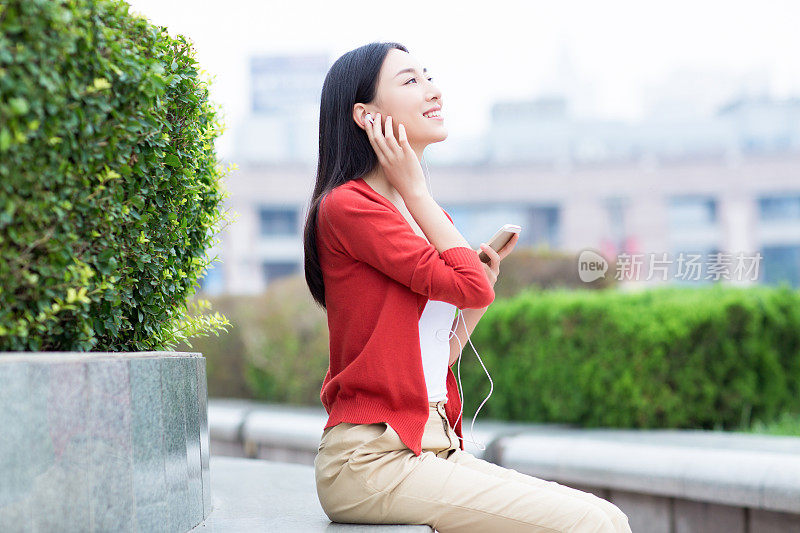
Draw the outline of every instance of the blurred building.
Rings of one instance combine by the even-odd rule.
[[[506,222],[523,226],[519,246],[544,246],[565,251],[597,250],[609,259],[620,254],[649,254],[636,283],[680,283],[680,254],[703,254],[702,281],[713,271],[711,254],[742,254],[761,259],[756,266],[757,283],[786,282],[800,288],[800,99],[777,101],[761,96],[739,97],[709,114],[667,113],[664,97],[659,102],[660,111],[641,123],[573,119],[563,97],[553,96],[522,102],[496,103],[485,139],[452,159],[460,163],[429,162],[431,194],[450,213],[462,234],[475,249]],[[239,219],[221,234],[221,247],[210,253],[219,257],[201,283],[205,293],[259,293],[274,279],[303,272],[303,227],[315,178],[318,137],[319,92],[329,65],[323,56],[253,58],[251,65],[252,115],[236,133],[238,170],[228,177],[226,185],[231,192],[227,207],[238,213]],[[670,261],[668,271],[647,270],[655,256]]]
[[[541,246],[575,252],[588,248],[600,251],[607,259],[620,252],[666,254],[672,261],[667,281],[676,282],[677,257],[681,252],[706,254],[741,252],[753,257],[757,251],[762,257],[757,275],[761,283],[777,283],[784,280],[800,288],[800,151],[741,156],[734,161],[714,156],[627,162],[574,163],[568,171],[551,165],[529,163],[457,166],[430,166],[432,193],[474,249],[507,222],[524,226],[518,246]],[[303,227],[316,169],[307,165],[273,165],[242,168],[228,177],[229,207],[239,214],[239,220],[221,235],[220,263],[203,279],[208,292],[257,293],[276,277],[303,272]],[[640,282],[663,282],[656,277],[647,281],[643,270]]]
[[[658,113],[639,123],[627,123],[618,121],[575,119],[568,114],[566,101],[560,97],[548,97],[531,101],[496,103],[491,112],[491,126],[486,136],[484,161],[500,164],[545,161],[556,161],[566,166],[573,162],[642,159],[657,157],[675,158],[714,155],[735,158],[742,153],[783,152],[789,150],[800,150],[800,98],[778,101],[766,97],[737,99],[721,107],[712,116]]]
[[[289,163],[299,161],[315,161],[318,149],[318,122],[320,94],[325,76],[330,66],[328,56],[318,54],[294,55],[255,56],[250,59],[250,89],[251,113],[235,132],[235,149],[233,159],[240,165],[271,163]]]

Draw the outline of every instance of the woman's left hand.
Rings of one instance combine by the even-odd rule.
[[[476,250],[476,254],[484,251],[490,260],[489,264],[483,262],[484,270],[493,288],[499,275],[499,267],[500,263],[514,248],[519,238],[519,233],[515,233],[505,246],[498,252],[486,244],[481,244],[480,248]]]

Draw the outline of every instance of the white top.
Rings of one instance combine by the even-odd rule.
[[[429,401],[447,400],[446,380],[450,351],[450,331],[455,317],[456,307],[448,302],[432,300],[428,300],[419,322],[419,334],[422,360]]]

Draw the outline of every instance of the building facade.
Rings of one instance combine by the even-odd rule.
[[[722,275],[710,276],[711,254],[742,254],[759,259],[756,278],[729,279],[731,283],[787,283],[800,288],[800,152],[786,152],[736,157],[687,157],[644,161],[573,163],[567,170],[554,163],[495,164],[460,166],[429,165],[431,191],[435,199],[450,213],[457,227],[475,249],[506,222],[523,226],[518,246],[543,246],[576,254],[588,248],[608,258],[626,254],[645,260],[637,276],[618,274],[622,282],[634,284],[729,281]],[[303,272],[303,230],[316,170],[307,164],[246,166],[228,176],[226,186],[231,192],[228,207],[239,214],[239,219],[222,233],[220,248],[211,251],[221,258],[203,281],[204,291],[249,294],[261,292],[272,279]],[[681,254],[702,254],[703,269],[699,280],[681,275],[678,259]],[[670,261],[669,269],[650,272],[649,265],[654,258]]]

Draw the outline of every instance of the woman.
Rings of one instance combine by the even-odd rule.
[[[429,193],[420,163],[426,145],[447,139],[447,132],[438,113],[442,105],[441,92],[404,46],[396,43],[372,43],[344,54],[330,68],[322,88],[317,179],[305,229],[305,274],[312,296],[327,312],[330,335],[330,364],[322,385],[321,400],[329,415],[314,463],[319,502],[329,518],[337,523],[426,524],[443,533],[450,531],[630,532],[626,515],[613,504],[594,495],[495,465],[464,451],[460,415],[462,411],[457,383],[450,367],[458,358],[463,344],[494,297],[493,287],[502,261],[518,242],[515,236],[499,253],[482,244],[491,261],[484,264]],[[452,328],[454,332],[444,348],[427,335]],[[452,321],[456,308],[463,310],[458,321]]]

